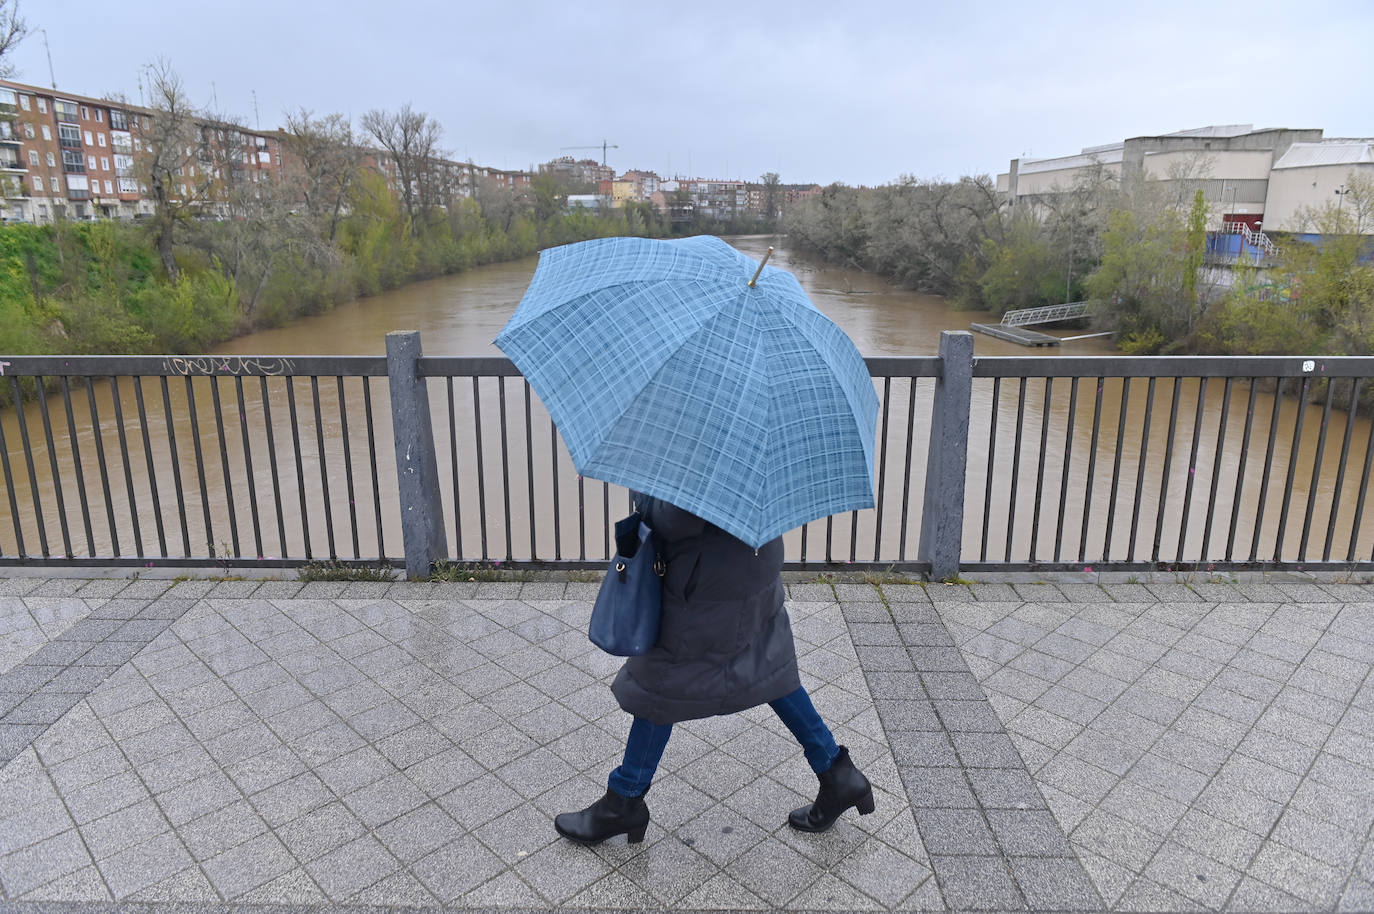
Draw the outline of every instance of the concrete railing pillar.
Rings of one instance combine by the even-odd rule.
[[[415,579],[429,575],[434,563],[447,559],[448,555],[429,402],[425,380],[418,375],[418,361],[421,355],[420,333],[416,331],[400,331],[387,333],[386,349],[401,519],[407,579]]]
[[[918,558],[929,563],[931,580],[943,580],[958,576],[962,537],[972,381],[973,353],[973,335],[966,331],[942,331],[939,346],[942,370],[936,384],[932,409]]]

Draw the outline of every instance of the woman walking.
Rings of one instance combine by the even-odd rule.
[[[646,654],[628,659],[611,687],[622,709],[633,716],[622,764],[609,774],[607,794],[583,810],[558,815],[554,823],[559,834],[579,843],[594,844],[625,833],[630,843],[642,841],[650,817],[645,797],[676,722],[734,713],[768,702],[801,745],[820,786],[814,802],[790,812],[790,826],[808,832],[824,832],[850,807],[865,815],[875,810],[871,785],[837,743],[801,685],[781,577],[784,544],[778,537],[755,549],[726,531],[665,501],[640,495],[635,498],[646,523],[655,531],[667,570],[662,581],[662,618],[658,643]]]

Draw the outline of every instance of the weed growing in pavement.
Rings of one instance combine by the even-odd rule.
[[[349,565],[334,561],[315,561],[302,566],[299,570],[299,579],[305,581],[391,582],[395,580],[396,570],[388,565],[374,566]]]

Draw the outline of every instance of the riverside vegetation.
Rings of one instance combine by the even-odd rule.
[[[1000,314],[1008,310],[1089,299],[1096,327],[1117,332],[1118,347],[1130,354],[1191,353],[1247,355],[1312,354],[1374,355],[1374,263],[1365,233],[1374,222],[1374,180],[1351,174],[1343,203],[1299,214],[1308,229],[1324,236],[1320,245],[1278,235],[1282,255],[1263,269],[1239,265],[1229,289],[1205,282],[1208,208],[1199,186],[1206,171],[1199,169],[1125,190],[1101,171],[1034,205],[1007,206],[987,175],[951,182],[904,179],[885,187],[857,189],[835,184],[787,211],[782,222],[791,246],[826,259],[883,274],[906,286],[949,297],[957,306]]]

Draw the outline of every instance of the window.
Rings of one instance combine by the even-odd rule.
[[[91,131],[85,131],[84,133],[85,141],[86,145],[94,145],[93,137]]]
[[[43,177],[34,174],[32,181],[35,192],[44,192],[44,186]]]
[[[113,188],[111,180],[104,180],[104,190],[107,195],[113,195]]]
[[[84,120],[90,120],[90,115],[89,108],[83,105],[80,109],[81,113],[81,118]]]
[[[48,168],[54,168],[56,160],[53,152],[49,151],[46,155],[46,160]]]
[[[88,166],[90,170],[94,171],[96,168],[96,156],[88,156]]]
[[[38,166],[40,161],[38,150],[29,150],[29,161],[31,165]]]
[[[108,157],[101,156],[100,160],[100,164],[101,170],[108,171],[110,167]]]
[[[128,130],[129,126],[127,113],[124,111],[111,109],[110,125],[111,129],[122,130]]]
[[[26,138],[33,139],[35,136],[34,124],[30,123],[24,123],[24,130]]]
[[[26,111],[30,110],[30,100],[28,95],[20,94],[18,97],[22,110]]]
[[[58,124],[58,136],[60,145],[71,148],[79,148],[82,146],[81,137],[81,131],[76,126],[67,124]]]
[[[103,123],[103,109],[96,108],[95,111],[95,118],[98,123]]]
[[[47,113],[47,106],[46,99],[42,97],[36,97],[38,111],[41,113]]]
[[[96,138],[100,147],[104,147],[107,145],[106,140],[106,136],[103,132],[96,135]]]
[[[48,125],[41,125],[41,132],[42,136],[45,141],[51,142],[52,138],[51,130]]]

